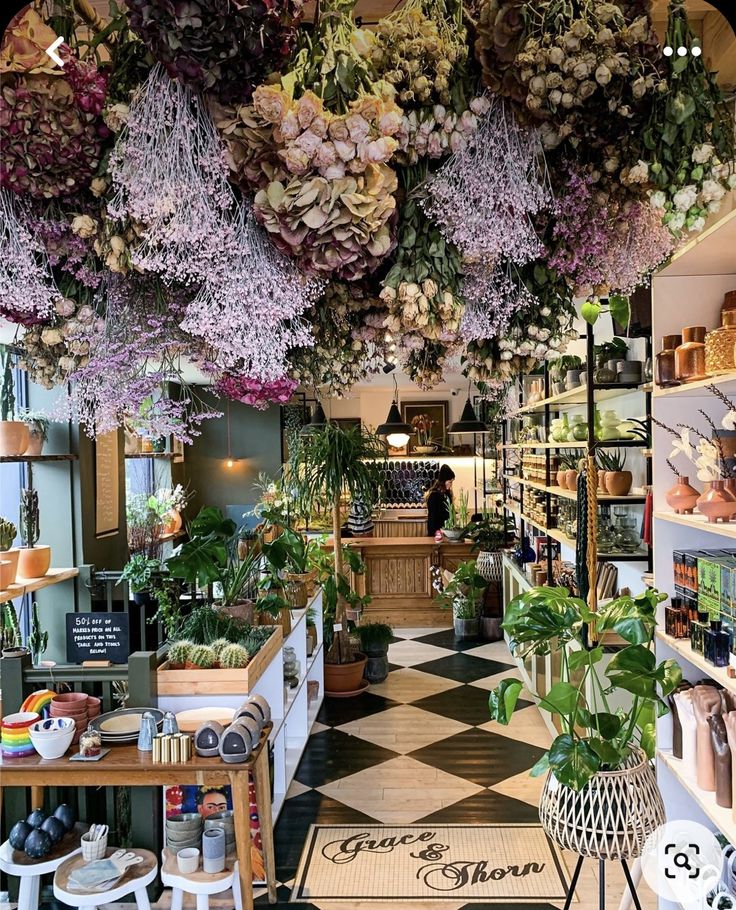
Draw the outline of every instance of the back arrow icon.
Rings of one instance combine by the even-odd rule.
[[[63,37],[58,37],[46,50],[47,55],[51,58],[54,63],[60,67],[64,67],[64,62],[60,56],[56,53],[56,49],[65,42]]]

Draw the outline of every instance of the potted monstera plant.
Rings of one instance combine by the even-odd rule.
[[[445,583],[437,597],[438,604],[443,608],[452,610],[455,636],[458,640],[474,639],[478,638],[480,629],[480,612],[483,593],[488,583],[478,572],[474,560],[459,564],[454,573],[443,572]]]
[[[532,776],[548,773],[540,804],[540,819],[547,834],[559,845],[579,854],[604,859],[628,859],[637,857],[647,837],[664,821],[664,808],[650,761],[655,752],[655,720],[668,710],[665,699],[681,683],[682,671],[672,658],[658,663],[652,648],[656,606],[665,597],[653,589],[637,596],[619,596],[594,614],[585,603],[561,588],[535,587],[513,599],[507,607],[503,627],[508,634],[514,654],[522,659],[529,655],[545,656],[554,651],[561,655],[561,678],[544,694],[535,693],[539,708],[553,715],[561,732],[532,770]],[[523,683],[517,679],[504,679],[489,695],[491,717],[506,726],[511,720]],[[600,636],[607,632],[615,632],[628,643],[609,659],[602,646],[589,647],[591,628]],[[614,701],[626,703],[626,707],[614,708]]]

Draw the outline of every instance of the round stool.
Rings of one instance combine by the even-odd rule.
[[[162,853],[161,880],[164,886],[172,888],[171,910],[182,910],[183,893],[195,894],[197,910],[209,910],[209,895],[218,894],[232,888],[235,910],[242,910],[242,899],[238,869],[238,863],[236,857],[226,856],[225,869],[219,873],[206,873],[200,869],[192,873],[183,873],[179,871],[175,854],[166,847]]]
[[[34,860],[21,851],[14,850],[7,840],[0,847],[0,869],[7,874],[21,878],[18,899],[18,910],[38,910],[41,876],[56,871],[59,866],[72,856],[80,853],[80,837],[87,829],[86,825],[77,825],[74,830],[64,837],[54,848],[49,855],[40,860]]]
[[[101,905],[119,901],[132,893],[134,895],[138,910],[151,910],[146,888],[156,877],[158,865],[155,855],[147,850],[131,848],[131,852],[143,857],[143,862],[129,867],[111,890],[90,892],[69,890],[69,877],[73,871],[86,864],[80,853],[68,859],[56,869],[53,885],[54,897],[72,907],[81,907],[93,910]],[[118,848],[108,847],[105,857],[110,857]]]

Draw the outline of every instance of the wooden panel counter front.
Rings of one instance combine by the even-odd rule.
[[[411,628],[448,626],[452,624],[452,614],[437,605],[431,579],[430,567],[435,565],[453,572],[459,563],[475,558],[471,543],[436,543],[433,537],[392,537],[388,538],[349,538],[343,542],[359,552],[366,566],[365,574],[354,579],[355,590],[362,595],[369,594],[372,599],[364,614],[367,622],[387,622],[394,626]]]

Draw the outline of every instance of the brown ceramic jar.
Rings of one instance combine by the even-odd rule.
[[[557,485],[562,489],[567,489],[566,480],[566,469],[563,468],[557,471],[556,476]]]
[[[675,370],[675,349],[682,344],[682,335],[665,335],[662,340],[662,350],[656,356],[656,384],[661,387],[667,387],[679,385],[679,381],[676,377]]]
[[[729,522],[736,506],[736,499],[724,486],[723,479],[707,483],[706,488],[697,501],[697,507],[699,512],[707,517],[709,523]]]
[[[705,366],[705,346],[706,326],[693,326],[684,328],[682,334],[683,342],[675,349],[675,377],[682,382],[698,381],[707,377]]]
[[[689,484],[689,477],[678,475],[676,484],[671,489],[666,492],[665,497],[668,506],[677,514],[692,514],[698,499],[699,495],[698,491]]]

